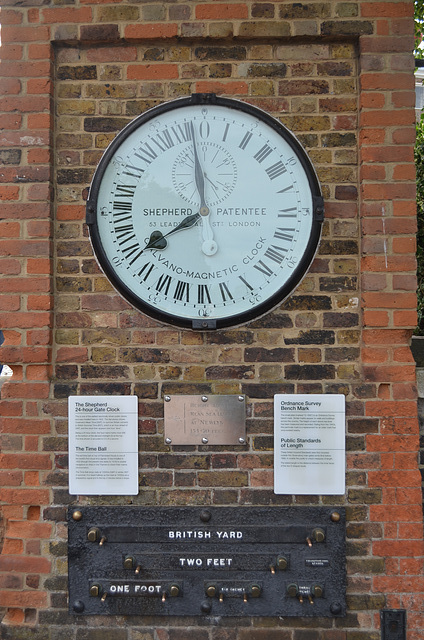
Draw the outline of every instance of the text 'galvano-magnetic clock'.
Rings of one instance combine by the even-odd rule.
[[[195,94],[190,97],[164,103],[139,116],[120,132],[104,153],[94,176],[87,205],[87,222],[96,256],[105,274],[117,291],[135,307],[158,320],[193,329],[213,329],[241,324],[266,313],[293,291],[308,269],[318,246],[323,216],[323,201],[318,180],[310,160],[296,138],[279,122],[261,110],[243,102],[208,94]]]

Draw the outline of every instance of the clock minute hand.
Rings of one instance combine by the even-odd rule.
[[[193,122],[191,122],[191,130],[193,146],[194,161],[195,167],[195,181],[196,185],[200,198],[200,209],[199,213],[203,216],[207,216],[209,213],[209,209],[206,204],[205,197],[205,184],[204,175],[200,163],[197,152]]]
[[[195,213],[185,218],[174,228],[164,235],[159,231],[154,231],[150,236],[149,240],[143,249],[143,251],[150,249],[165,249],[168,244],[166,238],[176,232],[190,228],[197,224],[198,221],[201,217],[200,213]]]
[[[203,241],[201,249],[204,254],[208,256],[214,255],[219,248],[214,240],[212,229],[208,217],[210,213],[210,210],[206,203],[205,196],[205,175],[200,164],[197,151],[193,122],[191,122],[191,128],[193,148],[195,171],[195,181],[200,199],[200,208],[199,212],[202,217],[202,233]]]

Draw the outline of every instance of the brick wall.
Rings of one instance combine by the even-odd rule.
[[[139,397],[140,493],[132,502],[141,505],[220,505],[317,504],[346,505],[348,514],[348,615],[344,620],[276,619],[217,623],[217,627],[199,627],[191,633],[200,640],[378,640],[380,608],[408,608],[408,640],[418,640],[423,634],[422,532],[415,367],[408,344],[415,322],[415,233],[413,31],[413,2],[210,2],[120,3],[95,1],[56,2],[4,0],[1,13],[0,266],[2,275],[1,320],[6,339],[0,357],[14,369],[13,379],[1,388],[2,446],[0,475],[4,539],[0,559],[2,630],[5,640],[48,639],[179,640],[197,620],[79,620],[77,627],[66,611],[66,505],[87,503],[67,492],[67,397],[71,394],[134,394]],[[299,137],[317,168],[325,197],[326,219],[319,254],[295,294],[266,317],[234,330],[195,334],[156,323],[128,306],[112,289],[96,265],[84,222],[88,184],[104,149],[126,122],[153,105],[194,92],[212,92],[249,101],[282,120]],[[282,393],[344,393],[347,401],[347,496],[276,496],[273,492],[273,394]],[[248,447],[166,447],[163,438],[163,394],[244,393],[248,396]]]

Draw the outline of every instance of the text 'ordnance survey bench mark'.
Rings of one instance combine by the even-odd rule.
[[[70,396],[68,400],[69,422],[69,492],[73,495],[138,495],[138,400],[136,396]]]
[[[345,396],[341,394],[280,394],[274,396],[274,490],[276,494],[342,495],[345,491]]]

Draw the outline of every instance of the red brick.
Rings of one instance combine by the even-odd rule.
[[[17,277],[10,277],[2,279],[2,287],[3,293],[9,292],[16,293],[29,293],[35,289],[41,291],[48,291],[50,288],[50,278],[45,278],[37,277],[25,279]],[[29,296],[29,298],[38,298],[41,296]],[[33,308],[28,305],[28,309],[30,310]]]
[[[19,187],[16,186],[0,185],[0,201],[14,200],[18,200],[19,198]]]
[[[409,238],[402,237],[394,238],[392,244],[394,253],[415,254],[416,248],[416,236]]]
[[[414,363],[415,361],[412,355],[411,350],[409,346],[405,346],[403,347],[394,349],[393,354],[393,360],[397,362],[405,362]]]
[[[24,48],[22,45],[14,44],[10,44],[8,45],[2,45],[2,60],[10,60],[8,61],[17,60],[22,60],[24,52]]]
[[[220,3],[218,4],[201,4],[196,6],[195,11],[196,19],[228,20],[235,19],[244,19],[248,17],[248,9],[246,4],[228,4]]]
[[[373,292],[364,292],[362,298],[363,298],[363,302],[366,308],[390,308],[388,309],[400,308],[404,309],[416,307],[416,297],[415,293],[401,293],[399,292],[395,293]]]
[[[417,324],[417,310],[406,311],[408,310],[396,310],[393,314],[393,323],[395,327],[408,327],[415,328]]]
[[[37,26],[24,27],[24,26],[9,27],[7,29],[3,29],[2,38],[2,43],[14,42],[32,42],[36,41],[45,42],[49,40],[49,30],[47,27]],[[28,76],[33,74],[24,74]]]
[[[91,62],[104,62],[108,63],[117,62],[131,62],[137,60],[137,48],[128,46],[122,47],[116,46],[118,47],[110,47],[104,48],[100,47],[92,49],[88,49],[86,53],[87,60]]]
[[[22,116],[17,114],[2,114],[0,117],[0,125],[1,129],[19,129],[22,124]]]
[[[410,557],[419,556],[424,554],[424,544],[422,540],[409,540],[375,540],[372,544],[373,553],[377,556]]]
[[[384,16],[385,17],[392,17],[407,16],[411,17],[413,14],[413,5],[409,2],[361,2],[361,16],[372,18]]]
[[[52,266],[51,261],[47,258],[28,258],[27,260],[26,271],[28,275],[37,274],[50,274],[52,270]]]
[[[46,381],[51,379],[52,371],[50,365],[27,365],[26,370],[26,379],[29,381]]]
[[[364,162],[376,162],[380,163],[408,161],[413,162],[413,149],[409,146],[395,146],[391,145],[387,146],[380,145],[379,147],[364,147],[362,150],[362,158]]]
[[[392,417],[399,416],[411,416],[416,415],[417,408],[416,403],[407,401],[399,402],[378,402],[370,400],[366,402],[366,411],[365,415],[370,416]]]
[[[389,256],[365,256],[362,260],[362,267],[363,271],[376,272],[384,271],[385,272],[401,272],[405,271],[416,272],[416,261],[415,256]]]
[[[248,95],[248,84],[243,81],[236,81],[222,82],[210,80],[196,82],[196,91],[200,93],[206,93],[210,92],[219,94],[232,95]]]
[[[7,535],[9,538],[28,539],[34,538],[35,539],[45,539],[51,537],[52,529],[52,525],[47,523],[41,522],[15,521],[8,520]]]
[[[0,473],[0,484],[5,487],[20,486],[22,483],[23,476],[22,471],[15,470],[11,471],[2,470]]]
[[[81,220],[85,219],[85,207],[80,205],[59,205],[57,211],[57,219],[62,221],[67,220]]]
[[[30,44],[28,47],[28,55],[31,60],[37,59],[52,59],[52,48],[49,43],[44,44]]]
[[[179,75],[178,66],[175,64],[163,64],[158,63],[154,64],[132,65],[127,68],[127,75],[128,79],[147,80],[157,80],[176,79]]]
[[[3,469],[51,469],[51,463],[49,454],[33,454],[25,455],[21,453],[17,454],[4,454],[0,454],[0,461]]]
[[[418,478],[420,474],[418,470],[406,470],[385,470],[377,471],[369,470],[368,473],[370,487],[382,487],[386,486],[391,487],[409,486],[411,487],[418,486],[419,483]]]
[[[404,110],[386,110],[388,111],[380,110],[368,111],[362,112],[360,123],[363,127],[386,126],[395,126],[410,125],[413,118],[414,111],[406,109]]]
[[[362,93],[360,97],[361,103],[362,108],[377,109],[382,109],[385,105],[386,98],[384,93],[378,92],[373,93],[369,91]]]
[[[31,61],[17,61],[11,62],[7,61],[2,63],[2,74],[6,77],[17,77],[21,78],[30,77],[41,77],[50,75],[51,63],[47,61],[29,62]]]
[[[45,608],[47,605],[47,593],[42,591],[33,591],[22,590],[18,591],[2,591],[0,594],[0,606],[5,607]],[[38,564],[31,558],[32,562],[28,563],[29,567]],[[29,572],[36,573],[33,569],[28,569]],[[20,556],[9,556],[15,558]],[[48,573],[48,570],[47,570],[42,573]]]
[[[90,7],[72,8],[74,7],[57,7],[55,8],[42,8],[41,17],[42,22],[50,24],[61,23],[91,23],[92,11]]]
[[[37,397],[40,399],[46,399],[49,395],[49,384],[43,383],[28,383],[22,382],[18,384],[8,383],[4,389],[4,395],[2,390],[2,395],[6,398],[30,398]]]
[[[45,505],[49,504],[50,494],[49,489],[12,489],[0,488],[1,499],[10,505],[26,505],[41,504]],[[43,561],[48,565],[49,564],[47,560]],[[18,570],[18,568],[16,567],[11,570]],[[2,558],[0,555],[0,563]]]
[[[19,416],[22,414],[23,406],[22,402],[7,402],[2,400],[0,404],[0,416],[6,416],[10,417],[14,416]],[[4,428],[2,432],[6,432]]]
[[[370,434],[366,436],[367,451],[384,451],[388,452],[401,451],[417,451],[419,447],[419,443],[417,437],[409,435],[402,436],[398,435],[384,435],[386,436]]]
[[[2,7],[2,24],[4,28],[7,25],[12,25],[21,24],[23,20],[23,14],[22,12],[9,9]]]
[[[392,396],[394,400],[412,400],[416,398],[417,392],[417,388],[415,384],[405,383],[406,384],[396,383],[392,385]]]
[[[394,37],[390,36],[377,38],[374,36],[361,36],[361,52],[366,53],[402,53],[409,48],[412,51],[414,47],[414,41],[413,37],[408,38]]]
[[[22,269],[20,262],[16,259],[10,258],[0,259],[0,273],[6,275],[18,275],[21,273]]]
[[[9,555],[24,554],[24,548],[23,541],[14,539],[15,540],[9,540],[7,537],[4,542],[4,545],[2,550],[4,554]]]
[[[51,153],[49,149],[28,149],[27,156],[28,164],[49,164],[51,159]]]
[[[402,522],[419,521],[422,517],[422,508],[418,505],[370,505],[370,521],[385,522],[383,521]]]
[[[376,364],[380,364],[387,361],[388,357],[387,349],[383,348],[363,348],[361,352],[363,364],[368,364],[372,363]]]
[[[387,366],[382,366],[380,363],[378,367],[365,367],[364,372],[364,376],[367,381],[382,382],[411,381],[415,381],[415,365],[399,367],[399,365]]]
[[[415,592],[424,591],[424,578],[420,576],[407,576],[403,577],[399,576],[374,576],[373,581],[373,588],[377,591],[385,593],[388,592],[393,591],[397,593],[408,592]]]
[[[61,362],[86,362],[87,358],[88,352],[86,347],[60,347],[57,351],[56,361]]]
[[[27,307],[28,311],[45,311],[53,308],[53,300],[51,295],[29,295],[27,299]],[[50,278],[46,278],[42,280],[43,286],[38,290],[50,291],[51,285]],[[30,278],[31,282],[36,279]]]
[[[126,26],[125,31],[125,38],[131,40],[142,40],[152,38],[170,38],[175,37],[178,33],[178,24],[164,23],[159,24],[151,23],[146,23],[144,24],[134,24]]]
[[[5,329],[12,328],[16,329],[39,328],[44,326],[48,326],[51,321],[50,313],[41,313],[43,312],[35,313],[21,312],[19,313],[14,313],[12,318],[12,314],[0,313],[0,324]]]
[[[0,95],[16,95],[20,93],[22,87],[21,80],[17,78],[12,77],[8,78],[2,78],[2,82],[0,88]]]

